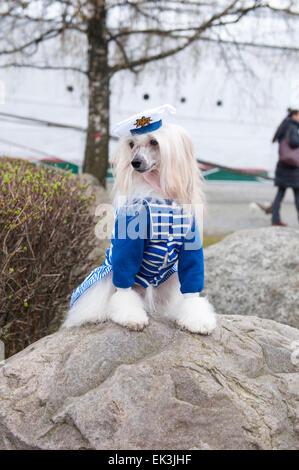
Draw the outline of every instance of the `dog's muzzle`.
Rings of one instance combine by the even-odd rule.
[[[150,170],[151,168],[152,170],[153,165],[151,165],[149,166],[146,161],[142,158],[140,156],[136,155],[131,162],[132,167],[138,172],[142,173]]]
[[[140,171],[140,167],[142,166],[142,160],[138,157],[134,157],[132,161],[131,160],[131,164],[135,170]]]

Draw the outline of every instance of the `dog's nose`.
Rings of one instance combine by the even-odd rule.
[[[131,161],[131,165],[132,165],[134,169],[138,169],[141,165],[142,162],[141,159],[137,158],[135,158]]]

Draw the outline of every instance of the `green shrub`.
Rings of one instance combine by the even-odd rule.
[[[0,248],[1,252],[0,267],[0,339],[4,341],[7,356],[19,351],[34,341],[58,328],[62,319],[62,314],[67,308],[71,292],[78,283],[75,267],[85,259],[91,248],[93,221],[88,205],[93,203],[94,196],[87,196],[85,186],[80,185],[79,179],[68,172],[52,169],[42,166],[36,166],[25,161],[5,158],[0,158]]]

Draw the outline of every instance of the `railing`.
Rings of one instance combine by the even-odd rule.
[[[0,112],[0,115],[8,120],[13,119],[17,119],[26,122],[48,127],[55,127],[59,128],[75,130],[81,132],[87,132],[87,129],[79,126],[68,125],[30,117],[26,116],[21,116],[10,113]],[[201,159],[197,159],[197,162],[215,168],[241,175],[250,177],[261,178],[267,180],[273,181],[275,179],[269,176],[254,172],[249,171],[226,166],[213,162]],[[45,156],[53,158],[55,156],[50,155],[43,151],[39,151],[38,149],[34,149],[23,145],[14,143],[5,139],[0,139],[4,143],[16,146],[17,147],[33,151]],[[115,137],[110,135],[110,139],[115,140],[119,140]]]
[[[273,181],[275,179],[274,178],[267,175],[264,175],[260,173],[239,169],[234,168],[218,164],[218,163],[208,161],[200,159],[197,159],[197,162],[201,164],[209,166],[237,174],[253,177],[263,178],[264,179]]]

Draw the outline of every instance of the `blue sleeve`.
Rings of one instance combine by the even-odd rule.
[[[144,249],[147,242],[148,224],[148,216],[146,206],[139,204],[137,208],[131,206],[122,208],[116,218],[114,234],[112,238],[112,258],[113,284],[119,288],[128,288],[134,285],[136,276],[139,272],[143,257]]]
[[[191,230],[185,240],[179,255],[178,264],[178,275],[181,286],[180,290],[183,294],[201,292],[204,287],[204,261],[203,250],[198,227],[194,218]]]

